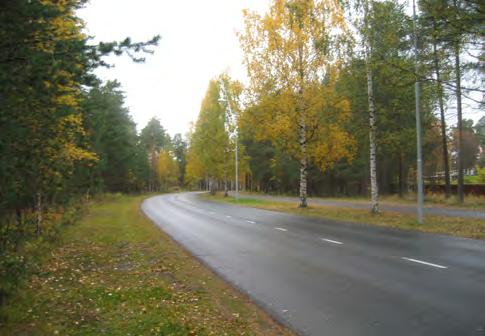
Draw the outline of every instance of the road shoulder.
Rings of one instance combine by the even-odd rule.
[[[485,240],[485,220],[480,219],[429,215],[425,216],[425,224],[418,224],[415,215],[411,213],[402,213],[394,211],[387,211],[372,215],[368,209],[358,209],[329,205],[320,205],[312,204],[308,207],[303,209],[298,207],[296,202],[278,201],[253,197],[250,195],[242,195],[237,202],[233,197],[223,197],[222,193],[211,197],[208,193],[199,195],[206,200],[262,209],[282,212],[299,215],[359,224],[363,224],[381,227],[393,228],[461,237],[468,238]]]
[[[292,333],[276,323],[266,313],[199,262],[144,216],[139,208],[144,197],[119,196],[115,199],[94,205],[89,214],[78,223],[62,232],[62,243],[51,252],[39,269],[9,302],[2,313],[8,318],[0,323],[0,335],[43,335],[47,334],[72,335],[95,335],[99,334],[122,335],[132,334],[145,335],[292,335]]]

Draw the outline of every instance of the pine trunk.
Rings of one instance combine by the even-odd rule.
[[[461,80],[460,57],[460,47],[457,41],[455,47],[455,62],[456,92],[457,114],[457,127],[458,131],[457,146],[457,165],[458,170],[457,193],[459,203],[463,203],[464,199],[464,193],[463,186],[464,182],[463,169],[463,162],[462,129],[462,113],[461,90]]]
[[[439,63],[436,41],[433,39],[433,53],[434,63],[436,78],[438,97],[439,107],[440,111],[441,127],[442,147],[443,155],[443,162],[445,174],[445,197],[448,198],[451,194],[450,172],[449,165],[448,151],[446,129],[446,124],[444,108],[443,93]]]
[[[463,170],[463,166],[462,123],[462,113],[461,90],[461,84],[460,51],[461,53],[460,47],[459,34],[455,37],[454,46],[455,69],[456,93],[457,124],[458,135],[457,142],[457,167],[458,171],[457,190],[457,194],[459,203],[463,203],[464,199],[464,192],[463,187],[464,181]],[[453,4],[456,12],[458,13],[459,8],[458,7],[457,0],[453,0]]]

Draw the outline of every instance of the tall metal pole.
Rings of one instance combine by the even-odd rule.
[[[422,144],[421,114],[420,109],[420,92],[419,69],[419,56],[418,45],[417,24],[416,9],[415,0],[413,0],[413,17],[414,39],[415,63],[416,80],[415,85],[416,130],[417,140],[417,210],[417,220],[419,224],[423,224],[423,205],[424,201],[423,180]]]

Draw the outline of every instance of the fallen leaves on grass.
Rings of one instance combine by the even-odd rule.
[[[85,220],[69,229],[64,244],[53,250],[51,255],[32,277],[16,302],[10,304],[6,312],[9,320],[0,327],[0,333],[7,335],[43,335],[47,334],[74,335],[267,335],[289,334],[285,330],[275,324],[257,308],[237,296],[228,286],[205,269],[140,214],[137,207],[141,199],[126,197],[122,203],[119,199],[95,208]]]

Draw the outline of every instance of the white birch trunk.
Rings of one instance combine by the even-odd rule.
[[[372,71],[368,65],[367,68],[367,77],[368,93],[369,115],[369,125],[370,157],[370,171],[371,193],[371,213],[379,213],[379,198],[377,178],[376,159],[376,137],[375,114],[375,108],[373,91],[372,87],[373,83],[372,78]]]
[[[300,42],[298,47],[299,75],[299,98],[298,105],[299,123],[298,134],[300,150],[300,186],[299,191],[300,201],[299,208],[307,208],[307,169],[308,161],[306,143],[307,145],[306,131],[305,108],[303,98],[305,78],[305,75],[303,63],[303,47]]]
[[[216,193],[216,184],[212,176],[211,178],[210,176],[209,181],[209,187],[210,185],[209,190],[211,195],[215,195]]]
[[[227,164],[226,149],[224,152],[224,197],[228,197],[228,189],[227,172]]]
[[[307,207],[307,162],[306,139],[306,125],[304,115],[302,110],[300,114],[299,136],[300,154],[301,154],[300,161],[300,191],[299,189],[300,202],[299,207]]]
[[[369,149],[370,159],[370,171],[371,193],[371,213],[379,213],[379,196],[377,179],[376,156],[376,113],[373,86],[373,75],[371,61],[371,52],[370,39],[368,35],[369,29],[367,20],[368,16],[368,3],[366,0],[365,9],[366,30],[367,42],[365,47],[366,55],[365,54],[366,64],[367,90],[368,96],[369,120],[369,137],[370,145]]]

